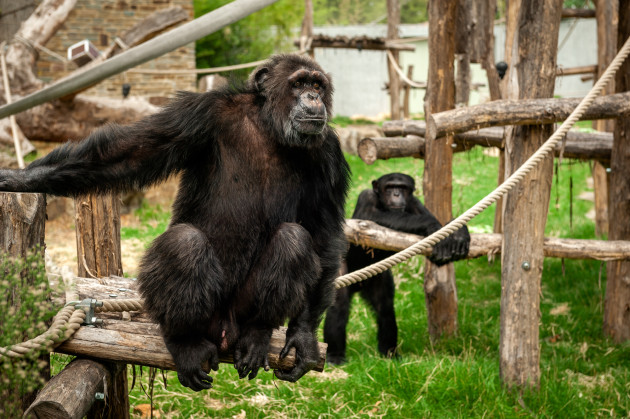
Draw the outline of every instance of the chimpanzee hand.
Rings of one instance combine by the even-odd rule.
[[[295,348],[296,352],[296,362],[292,369],[288,370],[275,370],[275,374],[279,379],[292,382],[295,382],[316,366],[319,360],[319,355],[318,342],[313,331],[305,330],[300,328],[292,329],[287,330],[287,337],[285,345],[279,355],[281,359],[287,356],[291,348]]]
[[[9,169],[0,169],[0,191],[17,192],[25,190],[23,183],[20,179],[23,178],[23,172],[21,171]]]
[[[272,329],[250,329],[244,331],[238,341],[235,348],[234,355],[234,368],[236,368],[241,379],[247,376],[250,380],[256,377],[260,367],[264,368],[265,372],[269,370],[268,354],[270,341],[272,332]]]
[[[466,226],[464,226],[434,246],[432,254],[429,258],[433,263],[439,266],[458,260],[465,258],[468,255],[470,242],[470,235]]]
[[[202,369],[202,365],[207,361],[212,370],[218,371],[219,363],[218,351],[216,345],[206,339],[202,339],[199,343],[192,343],[167,337],[165,337],[165,343],[175,362],[178,378],[182,385],[190,388],[194,391],[198,391],[211,388],[213,379]]]

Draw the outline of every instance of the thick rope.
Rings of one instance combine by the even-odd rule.
[[[51,352],[57,346],[71,337],[81,326],[85,321],[87,313],[81,308],[77,308],[73,305],[67,305],[59,311],[55,317],[51,326],[46,332],[33,339],[7,347],[0,347],[0,356],[15,358],[23,357],[33,351],[38,351],[44,348]],[[102,307],[96,307],[94,312],[111,312],[138,311],[142,310],[142,300],[138,299],[130,299],[126,300],[105,300]]]
[[[568,118],[550,138],[516,171],[501,185],[471,208],[444,227],[415,244],[402,251],[391,256],[379,262],[356,271],[339,277],[334,281],[337,289],[365,280],[386,270],[421,253],[458,230],[473,218],[494,203],[503,196],[522,180],[528,173],[550,153],[554,151],[557,144],[586,111],[595,98],[599,96],[606,84],[611,80],[630,52],[630,38],[628,38],[614,59],[601,77]]]

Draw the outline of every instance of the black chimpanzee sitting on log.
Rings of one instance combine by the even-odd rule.
[[[377,318],[379,352],[385,356],[392,357],[396,355],[397,339],[397,327],[394,308],[394,296],[395,288],[393,276],[390,270],[386,271],[367,280],[337,290],[335,302],[327,311],[324,329],[324,340],[328,343],[327,362],[334,364],[345,363],[346,341],[346,328],[348,321],[351,298],[358,291],[374,310]],[[410,176],[399,173],[390,173],[372,182],[373,190],[363,190],[357,201],[356,207],[352,218],[370,220],[389,228],[409,233],[426,236],[443,227],[440,223],[413,194],[415,182]],[[465,226],[435,246],[429,259],[439,266],[466,257],[469,251],[470,235]],[[394,253],[377,249],[367,249],[351,244],[346,259],[348,271],[352,272],[382,260]]]

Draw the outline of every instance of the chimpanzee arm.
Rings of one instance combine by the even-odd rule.
[[[378,201],[378,197],[373,190],[365,190],[359,196],[353,218],[372,220],[383,226],[404,232],[426,236],[432,234],[443,226],[432,213],[415,197],[410,197],[404,212],[389,211],[382,209],[382,205]],[[469,249],[470,237],[467,227],[463,226],[462,228],[435,245],[432,254],[429,258],[434,264],[441,265],[467,257]]]
[[[357,201],[356,207],[352,218],[371,220],[383,226],[399,231],[426,236],[438,230],[442,226],[439,222],[422,204],[417,198],[411,197],[404,212],[390,211],[383,208],[376,193],[372,190],[364,190],[360,195]]]
[[[208,96],[186,93],[181,93],[176,100],[161,111],[128,126],[110,125],[97,130],[80,142],[69,142],[30,164],[25,170],[0,170],[0,190],[19,192],[41,192],[59,195],[77,195],[89,192],[103,192],[113,190],[125,190],[144,187],[164,179],[183,167],[191,154],[209,139],[208,128],[210,124],[207,116],[211,114],[212,101]]]

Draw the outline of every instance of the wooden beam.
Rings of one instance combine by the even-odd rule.
[[[159,326],[151,321],[145,312],[122,313],[118,312],[102,312],[97,315],[103,320],[103,325],[96,328],[81,327],[73,337],[55,349],[55,352],[91,357],[120,363],[120,362],[157,367],[170,370],[174,369],[174,363],[170,354],[164,345]],[[81,277],[75,278],[72,286],[73,292],[79,299],[94,298],[98,300],[115,299],[134,299],[139,298],[136,281],[131,278],[113,276],[97,280]],[[289,368],[295,364],[295,351],[291,350],[286,359],[280,360],[278,355],[285,343],[286,328],[279,328],[273,332],[269,354],[270,368]],[[315,371],[322,371],[325,365],[326,343],[319,343],[320,359]],[[232,354],[221,354],[221,362],[232,363]]]
[[[55,348],[55,352],[130,364],[150,366],[162,369],[175,370],[175,364],[165,345],[158,324],[130,321],[104,319],[102,324],[99,328],[81,327],[72,338]],[[290,369],[295,363],[295,350],[292,349],[288,356],[283,359],[279,359],[279,354],[284,346],[286,339],[286,328],[281,328],[273,331],[268,354],[269,364],[272,369]],[[323,371],[327,345],[319,342],[319,361],[314,370],[319,372]],[[224,363],[233,363],[232,354],[222,353],[219,360]]]
[[[562,10],[562,18],[594,18],[597,10],[585,8],[566,8]]]
[[[415,135],[409,135],[405,137],[385,137],[365,138],[360,141],[357,148],[359,157],[367,164],[372,164],[379,159],[384,159],[406,157],[424,158],[425,138]],[[587,132],[578,132],[572,131],[567,134],[564,148],[563,157],[580,160],[597,161],[605,165],[609,165],[613,140],[611,133]],[[475,146],[503,148],[504,129],[500,127],[493,127],[457,134],[452,145],[454,153],[466,151]],[[555,150],[555,157],[559,156],[563,145],[559,143]],[[385,131],[389,133],[400,131]]]
[[[558,67],[556,70],[556,77],[574,75],[589,74],[593,74],[597,72],[597,65],[590,65],[591,66],[568,67],[570,68]]]
[[[407,44],[400,42],[392,42],[388,41],[384,38],[378,38],[363,36],[349,38],[345,36],[339,36],[333,37],[322,35],[313,35],[311,47],[314,48],[340,48],[364,50],[389,50],[387,49],[402,51],[415,51],[415,45]],[[296,40],[293,45],[300,46],[300,40]]]
[[[455,108],[455,71],[454,67],[455,51],[455,40],[458,0],[429,1],[428,13],[429,19],[429,64],[427,93],[425,103],[425,116]],[[430,336],[434,340],[443,336],[453,336],[458,330],[457,315],[458,311],[456,286],[454,268],[452,264],[442,266],[426,263],[424,270],[424,286],[428,328]],[[425,199],[425,206],[443,223],[452,219],[452,137],[447,137],[445,141],[425,143],[425,164],[423,176],[423,188]]]
[[[105,398],[104,382],[110,379],[108,369],[100,363],[85,359],[75,359],[49,381],[39,394],[33,403],[24,414],[24,418],[54,418],[63,419],[84,418],[96,399],[96,393],[102,393]]]
[[[435,139],[448,134],[453,134],[493,126],[516,125],[547,124],[564,121],[577,106],[582,98],[567,98],[563,99],[544,98],[538,99],[500,100],[469,107],[450,110],[432,114],[427,116],[426,139]],[[610,119],[630,115],[630,92],[624,92],[600,97],[596,99],[580,120]]]

